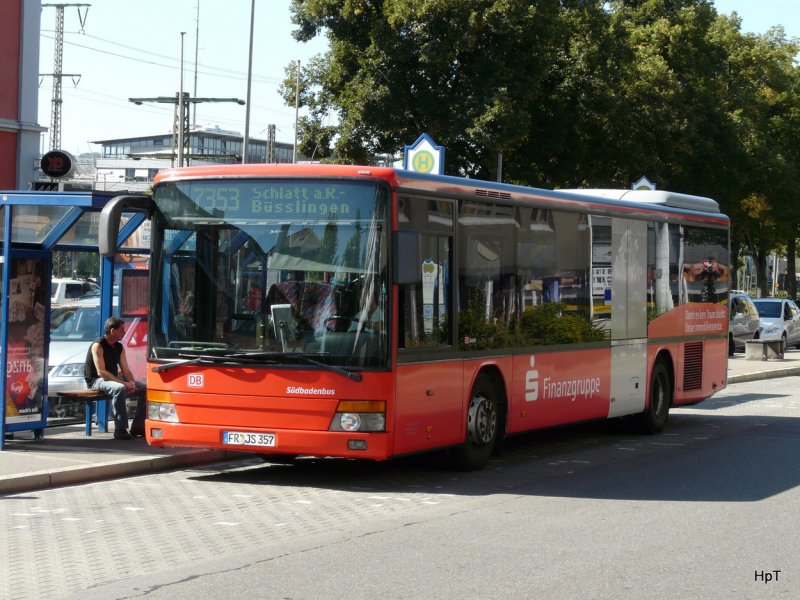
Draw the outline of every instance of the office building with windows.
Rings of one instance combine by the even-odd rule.
[[[221,129],[217,126],[201,126],[190,130],[186,142],[186,157],[191,165],[195,161],[202,161],[201,164],[212,163],[242,163],[243,137],[241,133]],[[136,160],[153,158],[175,160],[177,153],[173,133],[95,141],[94,143],[102,146],[101,159],[123,159],[130,158]],[[292,162],[293,145],[274,141],[271,149],[268,140],[250,138],[245,163],[283,163]]]

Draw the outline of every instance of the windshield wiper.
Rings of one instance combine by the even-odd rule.
[[[212,350],[223,351],[229,349],[228,343],[198,341],[182,340],[180,341],[170,341],[168,346],[170,349],[185,350]]]
[[[199,355],[199,356],[183,354],[179,354],[179,358],[185,358],[185,360],[162,364],[152,368],[152,372],[158,372],[168,370],[175,367],[195,364],[210,363],[208,364],[231,363],[238,364],[245,363],[254,363],[263,364],[263,360],[253,358],[249,358],[245,355],[237,355],[233,354],[223,355]]]
[[[361,374],[356,372],[350,371],[341,367],[321,362],[310,358],[307,354],[296,352],[290,352],[286,353],[280,352],[249,352],[247,353],[233,354],[229,357],[246,358],[252,358],[256,357],[265,358],[278,358],[282,357],[298,359],[307,363],[338,374],[346,378],[356,382],[361,382],[363,378]]]
[[[231,363],[237,364],[248,363],[264,364],[265,359],[276,358],[293,358],[335,373],[356,382],[360,382],[364,379],[360,373],[350,371],[341,367],[324,363],[313,359],[302,353],[262,352],[247,352],[245,353],[227,353],[223,355],[197,355],[178,354],[178,358],[184,358],[184,360],[159,365],[152,368],[152,372],[159,372],[186,365],[206,363],[210,364]]]
[[[308,363],[333,372],[356,382],[361,382],[363,378],[361,374],[356,372],[350,371],[337,366],[324,363],[313,359],[304,354],[299,353],[294,356]]]

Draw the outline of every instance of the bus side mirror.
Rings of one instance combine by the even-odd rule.
[[[148,196],[125,195],[112,198],[102,209],[100,215],[98,237],[98,251],[101,256],[113,256],[117,251],[117,237],[123,211],[133,210],[144,211],[149,217],[153,209],[152,199]]]
[[[394,238],[393,274],[394,283],[400,285],[414,284],[420,282],[422,278],[421,259],[421,236],[419,232],[411,231],[396,231]]]

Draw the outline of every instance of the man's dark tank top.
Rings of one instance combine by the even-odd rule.
[[[91,388],[93,384],[99,377],[94,361],[92,353],[92,348],[95,343],[100,343],[103,353],[105,364],[105,368],[115,376],[117,376],[120,357],[123,347],[120,341],[111,346],[104,337],[96,340],[90,346],[85,360],[84,373],[87,386]]]

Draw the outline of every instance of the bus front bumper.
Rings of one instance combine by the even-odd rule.
[[[235,427],[227,428],[216,426],[171,423],[162,421],[147,420],[145,425],[147,441],[151,445],[159,447],[187,447],[294,456],[321,456],[383,460],[391,455],[391,436],[384,432],[365,433],[333,431],[313,431],[278,429],[272,430]]]

